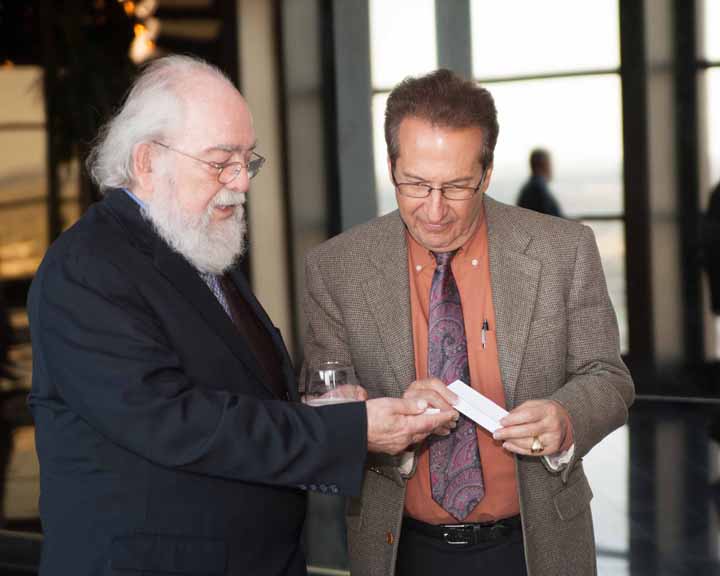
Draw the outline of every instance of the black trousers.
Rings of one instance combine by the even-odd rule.
[[[396,569],[396,576],[527,576],[522,535],[519,529],[504,540],[477,544],[451,544],[415,531],[404,522],[400,539]]]

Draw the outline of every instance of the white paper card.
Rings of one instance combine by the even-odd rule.
[[[508,412],[485,396],[471,388],[460,380],[456,380],[447,387],[458,396],[458,401],[454,407],[460,412],[478,424],[492,433],[497,429],[501,427],[499,420],[508,414]]]

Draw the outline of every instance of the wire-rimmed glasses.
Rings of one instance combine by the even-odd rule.
[[[204,164],[216,170],[217,170],[217,179],[220,184],[227,185],[241,175],[243,169],[247,169],[248,178],[253,179],[258,173],[267,159],[253,151],[250,159],[247,163],[239,162],[219,163],[202,159],[181,151],[161,142],[153,140],[152,142],[157,145],[171,151]]]
[[[405,182],[397,182],[393,171],[392,176],[393,182],[397,190],[401,195],[413,198],[427,198],[431,194],[433,190],[439,190],[444,198],[448,200],[467,200],[473,197],[481,187],[485,179],[486,171],[483,170],[480,182],[474,187],[447,184],[439,187],[435,187],[425,183]]]

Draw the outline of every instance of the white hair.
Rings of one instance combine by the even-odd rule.
[[[180,125],[183,112],[183,89],[191,82],[196,81],[199,74],[210,75],[232,86],[232,82],[216,67],[200,59],[187,56],[173,55],[154,60],[148,64],[136,79],[120,109],[101,129],[87,159],[87,168],[93,180],[102,192],[110,188],[132,187],[134,183],[133,160],[133,151],[136,145],[144,142],[166,139]]]

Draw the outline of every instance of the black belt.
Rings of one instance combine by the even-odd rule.
[[[494,522],[478,523],[450,524],[433,525],[408,517],[403,517],[403,529],[409,529],[450,544],[462,545],[494,542],[507,539],[513,534],[521,530],[521,520],[519,515]]]

